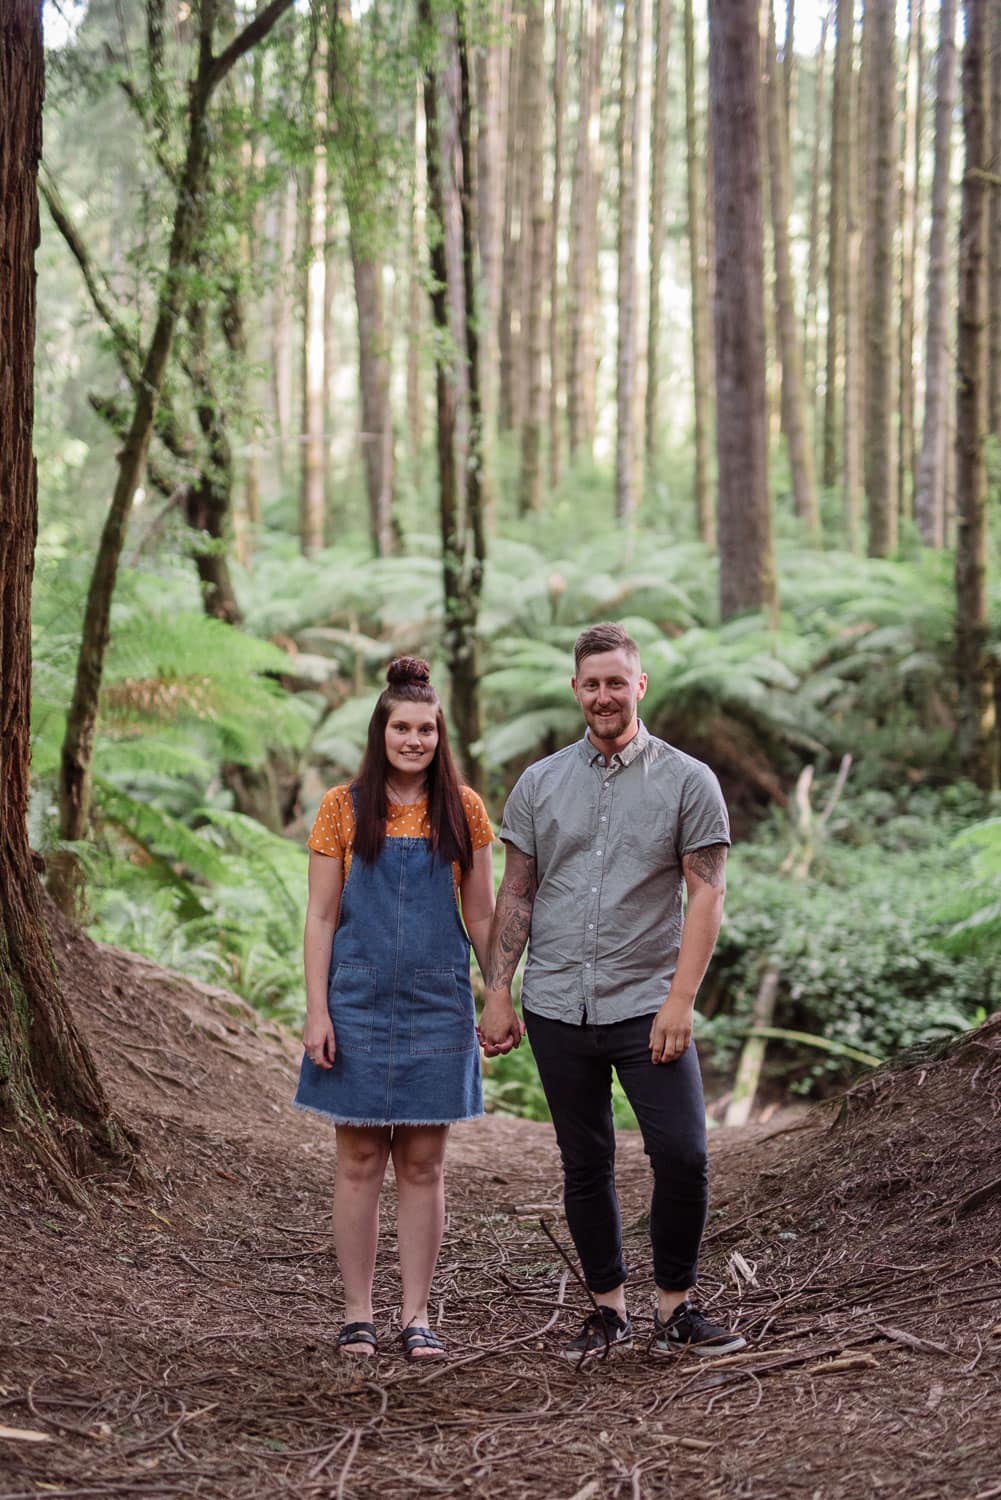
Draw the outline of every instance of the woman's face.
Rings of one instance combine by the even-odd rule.
[[[385,731],[385,742],[387,759],[394,772],[411,776],[425,773],[435,754],[439,738],[434,705],[419,703],[403,702],[391,704]]]

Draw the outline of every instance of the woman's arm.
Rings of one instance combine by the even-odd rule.
[[[306,984],[306,1018],[303,1040],[305,1051],[317,1065],[326,1069],[332,1065],[335,1054],[335,1036],[328,1009],[328,985],[333,938],[337,926],[344,879],[343,860],[311,851],[309,857],[309,892],[304,934],[304,964]]]
[[[494,908],[492,846],[488,844],[474,851],[472,865],[463,875],[460,882],[460,891],[462,915],[480,970],[485,976],[488,941]]]

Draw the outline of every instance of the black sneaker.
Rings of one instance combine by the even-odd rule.
[[[563,1346],[560,1352],[562,1358],[581,1361],[597,1356],[606,1357],[611,1349],[632,1348],[632,1327],[628,1314],[623,1320],[612,1307],[601,1305],[585,1319],[580,1334]]]
[[[696,1356],[708,1357],[732,1354],[746,1347],[746,1339],[738,1333],[731,1332],[711,1320],[696,1305],[684,1300],[665,1322],[655,1313],[654,1318],[655,1334],[650,1346],[653,1353],[659,1355],[670,1354],[688,1349]]]

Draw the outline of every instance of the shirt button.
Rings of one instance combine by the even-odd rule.
[[[607,817],[604,815],[602,815],[601,820],[603,822],[607,821]]]
[[[594,926],[594,924],[589,922],[588,926],[589,930],[593,930]]]
[[[589,967],[591,966],[590,961],[586,961],[585,963],[585,967]]]
[[[597,892],[597,888],[592,886],[591,890],[592,894]]]
[[[599,858],[602,854],[604,852],[600,849],[599,848],[596,852],[596,853]]]

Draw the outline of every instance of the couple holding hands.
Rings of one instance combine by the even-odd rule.
[[[494,1057],[519,1045],[526,1028],[557,1134],[564,1172],[566,1217],[595,1307],[561,1352],[576,1361],[633,1344],[614,1174],[613,1067],[635,1111],[653,1176],[650,1224],[656,1292],[652,1353],[731,1354],[746,1342],[708,1317],[692,1298],[708,1197],[705,1117],[699,1064],[691,1039],[695,997],[713,950],[722,915],[729,830],[725,803],[710,769],[649,733],[637,715],[647,684],[637,646],[619,624],[589,627],[576,641],[571,686],[587,724],[584,738],[527,768],[509,796],[501,825],[507,864],[494,907],[490,820],[478,794],[460,784],[428,665],[410,657],[393,661],[374,711],[358,778],[325,794],[309,842],[309,896],[304,939],[307,1009],[297,1105],[334,1121],[337,1133],[333,1228],[346,1305],[337,1347],[360,1357],[378,1352],[372,1297],[382,1183],[391,1157],[397,1182],[402,1349],[414,1362],[446,1358],[446,1348],[429,1325],[428,1300],[444,1226],[444,1158],[449,1125],[482,1115],[479,1051]],[[477,1027],[469,978],[470,944],[485,979],[486,1001]],[[511,983],[527,943],[522,1022],[512,1004]]]

